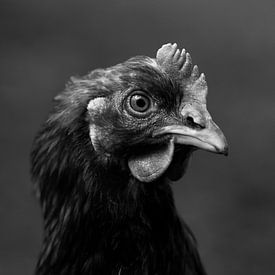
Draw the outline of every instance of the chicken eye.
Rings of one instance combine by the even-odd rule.
[[[151,106],[151,101],[146,95],[140,94],[135,94],[131,96],[130,101],[130,105],[133,110],[137,112],[143,113],[147,111]]]

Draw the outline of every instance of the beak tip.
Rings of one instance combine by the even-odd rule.
[[[222,151],[221,153],[226,156],[230,155],[229,154],[229,150],[227,145]]]

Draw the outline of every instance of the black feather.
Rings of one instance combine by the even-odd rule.
[[[82,78],[73,79],[62,94],[56,97],[54,110],[35,139],[31,156],[33,178],[42,207],[44,219],[44,238],[42,251],[36,269],[36,275],[63,274],[155,274],[162,275],[188,274],[201,275],[206,274],[202,266],[196,247],[196,242],[190,230],[180,219],[176,210],[170,185],[163,177],[152,183],[143,183],[132,177],[124,163],[117,157],[107,159],[95,153],[89,135],[89,122],[87,118],[87,104],[93,98],[107,95],[128,85],[147,85],[142,89],[148,89],[157,96],[160,91],[167,91],[161,95],[168,108],[174,105],[176,84],[163,73],[158,71],[148,64],[147,57],[137,57],[107,70],[97,70]],[[119,122],[113,117],[105,119],[114,123]],[[120,132],[127,137],[127,133]]]

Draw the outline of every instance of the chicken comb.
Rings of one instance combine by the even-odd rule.
[[[156,57],[156,61],[161,68],[173,79],[179,84],[181,88],[185,98],[190,100],[197,101],[203,104],[206,104],[207,89],[207,85],[204,74],[199,72],[198,65],[192,66],[192,60],[191,55],[184,49],[180,51],[178,48],[176,43],[173,44],[169,43],[162,46],[157,52]]]

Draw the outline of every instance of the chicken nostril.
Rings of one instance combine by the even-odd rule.
[[[198,121],[200,122],[195,121],[193,117],[189,116],[187,116],[186,119],[186,123],[188,127],[198,129],[204,129],[205,127],[205,123],[202,121]]]

